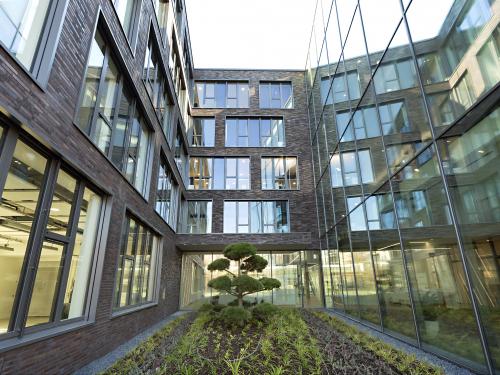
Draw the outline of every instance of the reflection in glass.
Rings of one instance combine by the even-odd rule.
[[[0,272],[2,283],[0,294],[2,301],[0,305],[0,333],[12,330],[14,301],[19,287],[22,266],[27,252],[27,245],[34,218],[47,163],[47,159],[21,141],[18,140],[3,192],[0,207],[0,216],[2,220],[0,236]]]

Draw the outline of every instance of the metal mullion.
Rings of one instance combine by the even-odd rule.
[[[118,121],[120,108],[120,104],[123,94],[124,79],[123,78],[119,80],[118,85],[118,91],[115,103],[115,111],[118,113],[115,113],[113,117],[114,117],[110,125],[111,131],[110,139],[110,143],[107,156],[111,158],[113,150],[114,140],[115,135],[116,137],[116,133],[115,131]]]
[[[134,98],[131,106],[130,104],[128,116],[126,123],[125,135],[124,144],[124,151],[122,157],[122,171],[126,174],[128,162],[130,142],[131,134],[133,123],[137,110],[137,100]]]
[[[145,256],[149,243],[148,239],[149,237],[145,232],[146,232],[146,228],[144,226],[144,231],[145,234],[141,240],[142,244],[142,250],[143,254],[142,255],[142,259],[138,260],[140,261],[139,266],[139,276],[138,280],[139,286],[138,288],[139,292],[139,300],[138,304],[139,304],[143,303],[142,298],[142,289],[144,281],[144,272]]]
[[[70,215],[71,219],[71,228],[69,236],[69,241],[66,245],[66,249],[61,277],[59,286],[59,290],[57,300],[57,306],[54,318],[55,322],[61,319],[62,312],[64,305],[64,295],[65,295],[72,258],[78,226],[81,205],[83,200],[83,196],[85,188],[84,183],[79,182],[76,192],[76,199],[73,204]]]
[[[107,72],[109,68],[108,62],[110,57],[109,48],[106,44],[102,68],[101,75],[100,75],[96,98],[90,125],[90,133],[88,134],[91,140],[94,142],[94,136],[95,138],[97,116],[99,115],[100,111],[100,102]]]
[[[439,169],[447,202],[449,206],[449,211],[457,240],[460,260],[462,261],[463,269],[474,316],[476,322],[480,340],[489,373],[494,375],[495,369],[482,323],[480,314],[475,295],[473,292],[473,286],[467,258],[465,252],[465,247],[463,241],[461,230],[458,223],[457,214],[454,208],[454,204],[452,199],[441,156],[438,146],[432,118],[430,114],[428,100],[423,87],[423,83],[417,61],[416,53],[407,18],[403,3],[400,1],[400,6],[403,16],[403,20],[409,42],[411,54],[416,71],[417,83],[421,93],[424,105],[424,108],[432,137],[431,142],[434,146]]]
[[[32,228],[26,248],[27,250],[27,260],[23,272],[23,280],[18,286],[18,291],[16,294],[15,308],[16,314],[14,325],[14,330],[21,336],[23,335],[27,318],[29,305],[38,268],[42,245],[48,219],[48,215],[55,187],[55,184],[60,163],[59,160],[49,159],[44,173],[45,177],[43,183],[42,194],[38,201],[37,207],[35,211],[35,217]]]
[[[124,224],[124,241],[121,246],[119,257],[122,257],[118,262],[117,266],[119,267],[121,262],[122,273],[121,271],[119,282],[115,291],[115,296],[114,296],[117,300],[112,303],[117,302],[117,308],[120,308],[120,303],[123,284],[124,266],[125,263],[124,260],[126,256],[126,249],[128,241],[128,237],[130,228],[130,220],[128,216]],[[121,253],[125,246],[125,252]]]
[[[5,132],[3,144],[1,148],[0,159],[0,192],[3,192],[13,158],[19,134],[18,130],[12,126],[3,128]]]
[[[389,166],[387,152],[383,152],[386,166],[391,197],[393,204],[393,208],[400,247],[402,260],[403,271],[405,278],[410,305],[412,312],[415,333],[418,347],[421,348],[421,342],[416,313],[415,304],[412,293],[411,280],[409,275],[407,261],[403,245],[403,242],[396,203],[394,197],[394,188],[393,188],[391,172]],[[381,140],[383,149],[386,150],[385,141],[376,92],[375,85],[372,85],[372,92],[374,95],[374,101],[376,110],[376,114],[379,125],[379,129],[381,136]],[[368,64],[371,68],[371,61],[367,43],[365,36],[364,41]],[[365,30],[361,6],[359,6],[360,17],[363,34],[366,35]],[[369,86],[372,81],[374,82],[374,77],[377,70],[380,66],[378,63],[375,69],[371,76]],[[391,43],[402,21],[401,19],[391,39]],[[382,331],[385,331],[383,320],[381,320]],[[387,50],[387,48],[380,60],[381,62]],[[376,278],[376,285],[378,285],[378,278]]]
[[[139,157],[139,153],[142,137],[142,125],[140,121],[139,120],[140,118],[138,117],[138,121],[139,129],[137,137],[137,147],[136,152],[134,157],[135,165],[134,163],[134,168],[132,176],[132,181],[130,181],[135,187],[135,182],[137,175],[138,163]],[[142,189],[143,191],[144,189],[144,185]],[[148,153],[149,151],[149,146],[148,148]]]
[[[127,305],[131,305],[131,300],[133,287],[134,285],[135,267],[137,252],[138,235],[139,227],[141,224],[136,220],[134,220],[136,224],[135,226],[134,237],[132,247],[132,255],[125,255],[125,257],[129,257],[129,258],[132,262],[132,270],[130,276],[127,295],[126,304]]]

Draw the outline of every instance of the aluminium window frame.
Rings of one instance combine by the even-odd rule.
[[[32,80],[41,90],[46,91],[48,87],[48,83],[58,45],[64,22],[69,0],[51,0],[44,22],[41,33],[31,66],[27,67],[15,56],[11,53],[9,48],[0,40],[0,46],[4,48],[7,53],[16,63]]]
[[[277,81],[261,80],[263,81],[259,81],[259,109],[294,109],[295,102],[294,99],[294,91],[293,84],[291,80]],[[272,100],[271,91],[272,84],[278,84],[280,93],[280,107],[278,108],[272,107],[271,104]],[[261,97],[261,87],[264,85],[268,85],[269,95],[269,106],[263,107]],[[290,107],[285,106],[289,101],[283,102],[283,86],[290,85]]]
[[[263,190],[292,191],[296,191],[300,190],[299,169],[299,160],[298,156],[294,155],[288,156],[274,156],[263,155],[261,158],[261,189]],[[276,183],[277,177],[275,167],[275,161],[281,161],[284,172],[285,187],[281,189],[276,188]],[[288,159],[295,159],[296,175],[295,179],[297,184],[297,188],[292,188],[290,185],[290,180],[287,171]],[[264,188],[264,164],[267,160],[271,160],[271,164],[272,188]]]
[[[235,224],[236,232],[226,232],[223,230],[223,234],[271,234],[290,233],[292,232],[290,220],[290,207],[288,199],[268,200],[225,199],[223,202],[223,229],[224,226],[225,207],[226,203],[235,203]],[[285,232],[277,230],[276,211],[277,213],[276,204],[278,202],[285,202],[287,211],[286,216],[288,231]],[[273,203],[273,232],[267,232],[263,229],[270,226],[270,224],[264,224],[264,203],[266,202]],[[260,221],[258,225],[260,232],[252,232],[251,229],[253,225],[251,217],[252,216],[251,207],[252,203],[259,203]],[[239,224],[239,203],[247,203],[247,210],[248,214],[247,223]],[[238,228],[248,226],[248,232],[240,232]]]
[[[189,166],[191,166],[191,160],[197,160],[199,166],[197,176],[189,176],[190,180],[192,178],[198,181],[197,188],[195,183],[188,185],[188,190],[193,190],[206,191],[210,190],[221,191],[247,191],[251,190],[251,156],[230,156],[226,157],[214,156],[216,157],[208,156],[189,155]],[[224,160],[224,189],[214,189],[215,183],[215,159]],[[239,170],[240,166],[240,160],[248,160],[248,188],[239,188],[240,184]],[[236,168],[235,175],[228,175],[227,160],[235,160]],[[204,159],[210,162],[210,168],[209,175],[205,172],[201,161]],[[236,189],[227,188],[228,179],[234,179],[236,182]],[[201,181],[205,180],[209,179],[210,183],[208,185],[209,187],[205,189],[201,189]]]
[[[121,237],[119,243],[119,249],[116,258],[113,281],[113,291],[111,301],[111,319],[151,307],[159,303],[163,252],[163,237],[159,234],[160,232],[153,228],[148,222],[141,219],[126,206],[124,210]],[[155,264],[153,277],[154,277],[153,284],[154,282],[153,294],[152,299],[134,304],[130,304],[119,307],[116,307],[116,300],[121,294],[123,283],[123,265],[126,258],[126,252],[123,254],[122,271],[120,275],[120,282],[117,286],[118,269],[120,264],[120,257],[122,253],[123,246],[127,246],[131,219],[135,221],[135,225],[136,232],[134,236],[134,241],[133,248],[136,249],[138,243],[137,232],[140,224],[147,232],[142,241],[146,241],[149,236],[153,241],[156,237],[156,261],[150,260],[150,264]],[[133,271],[130,276],[131,283],[127,292],[127,303],[131,300],[132,291],[134,284],[135,269],[132,267]],[[133,266],[135,265],[135,256],[136,250],[133,250],[133,256],[134,260]],[[151,258],[153,258],[154,248],[152,248]],[[150,273],[154,270],[150,266]]]
[[[116,44],[109,36],[109,31],[106,25],[106,21],[101,20],[102,14],[100,12],[95,25],[94,32],[89,45],[87,56],[86,65],[82,80],[78,102],[73,122],[76,127],[100,153],[104,155],[109,162],[122,176],[139,194],[144,200],[148,201],[149,181],[151,174],[152,155],[154,146],[152,141],[154,138],[154,128],[150,125],[135,87],[126,72],[128,72],[126,68],[124,70],[122,56],[115,52]],[[105,43],[105,47],[103,63],[97,87],[97,94],[89,124],[89,134],[79,126],[78,118],[81,108],[80,104],[85,93],[86,78],[89,66],[90,56],[93,42],[98,32]],[[147,129],[148,137],[148,142],[145,155],[144,178],[142,189],[136,188],[135,183],[137,168],[137,162],[130,180],[128,179],[126,173],[126,160],[129,153],[130,139],[130,134],[134,118]],[[122,164],[122,169],[118,168],[113,162],[111,157],[113,149],[113,134],[118,121],[118,111],[124,87],[131,96],[131,101],[128,115]],[[102,88],[106,80],[106,74],[109,68],[108,62],[111,57],[119,71],[117,86],[117,93],[113,103],[116,112],[111,120],[102,115],[99,105],[103,92]],[[97,142],[94,140],[97,127],[97,119],[102,119],[110,129],[110,137],[109,148],[107,153],[100,149]],[[141,132],[139,131],[137,146],[139,150],[141,139]]]
[[[9,324],[10,331],[0,334],[0,352],[14,347],[43,339],[93,322],[95,315],[98,291],[103,263],[106,229],[109,223],[109,200],[103,191],[87,180],[84,176],[15,125],[0,119],[0,125],[5,130],[1,140],[0,169],[0,192],[3,192],[13,158],[16,145],[21,142],[45,157],[47,161],[34,214],[34,218],[26,245],[22,269],[20,270],[18,286]],[[64,300],[83,200],[83,196],[86,188],[90,189],[101,197],[100,211],[96,223],[96,232],[85,294],[85,306],[80,317],[61,319],[64,304]],[[49,242],[62,246],[61,269],[48,322],[27,327],[26,324],[44,242]],[[68,221],[68,230],[64,236],[46,229],[50,219],[50,210],[55,192],[59,171],[63,171],[76,180],[75,188]]]

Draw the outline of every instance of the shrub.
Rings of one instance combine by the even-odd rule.
[[[210,312],[214,309],[214,305],[210,304],[203,304],[199,309],[198,311],[201,312]]]
[[[227,306],[221,311],[220,318],[226,325],[231,326],[238,326],[242,327],[249,321],[251,317],[251,313],[247,310],[241,307],[231,306]]]
[[[262,303],[255,306],[252,310],[252,314],[255,319],[262,321],[266,321],[273,315],[279,311],[278,307],[269,303]]]

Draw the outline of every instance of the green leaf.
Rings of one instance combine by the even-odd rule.
[[[227,246],[224,250],[224,256],[229,259],[238,261],[256,254],[256,247],[248,243],[235,243]]]
[[[208,286],[217,290],[229,292],[231,291],[231,278],[227,276],[221,276],[211,280],[208,282]]]
[[[259,279],[260,282],[263,286],[265,290],[271,290],[276,288],[280,288],[281,284],[282,283],[278,280],[274,278],[263,277]]]
[[[268,261],[264,258],[258,255],[253,255],[245,259],[241,265],[241,269],[250,272],[255,272],[253,271],[260,272],[267,267]]]
[[[227,259],[223,258],[219,258],[209,264],[207,267],[209,271],[223,271],[229,268],[230,264],[230,261]]]

